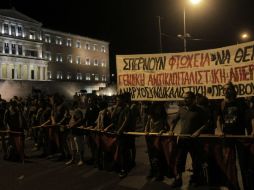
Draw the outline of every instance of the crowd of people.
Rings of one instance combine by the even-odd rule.
[[[64,97],[58,94],[34,97],[25,99],[13,97],[8,103],[0,97],[0,134],[4,159],[17,159],[24,160],[24,154],[25,138],[32,138],[34,145],[34,149],[43,151],[41,157],[53,158],[60,161],[66,160],[65,165],[77,164],[79,167],[85,163],[85,142],[88,146],[91,154],[89,162],[100,169],[115,169],[121,178],[125,177],[136,164],[135,160],[136,156],[135,136],[123,134],[127,132],[134,132],[137,128],[137,123],[143,123],[142,131],[146,137],[148,155],[151,167],[147,179],[163,180],[165,167],[162,152],[154,144],[154,138],[149,138],[151,133],[156,133],[159,138],[163,133],[170,137],[176,137],[175,129],[180,126],[174,152],[174,180],[172,184],[173,188],[182,186],[182,174],[185,170],[187,154],[191,153],[193,174],[189,182],[197,186],[207,183],[207,177],[204,173],[204,163],[207,165],[209,157],[202,143],[198,137],[202,134],[212,134],[222,138],[229,135],[254,136],[254,101],[253,97],[243,98],[238,98],[233,84],[228,82],[225,86],[225,100],[209,100],[204,95],[188,92],[184,94],[183,101],[179,101],[179,110],[174,116],[168,115],[166,107],[170,102],[143,102],[131,101],[131,96],[127,93],[117,95],[113,103],[102,97],[98,97],[93,94],[85,96],[74,96],[72,101],[65,101]],[[253,189],[253,183],[249,183],[254,179],[254,169],[250,153],[239,143],[233,139],[224,143],[223,147],[233,155],[237,155],[239,161],[244,189]],[[116,134],[117,154],[117,165],[114,153],[106,152],[99,146],[91,131],[97,131]],[[231,189],[239,189],[238,183],[228,182],[227,186]]]

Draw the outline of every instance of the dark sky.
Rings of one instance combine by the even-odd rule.
[[[162,16],[161,23],[161,30],[168,36],[162,35],[162,42],[163,52],[178,52],[183,50],[183,41],[175,36],[183,33],[183,10],[184,0],[72,0],[46,0],[42,1],[36,0],[12,0],[11,6],[7,0],[1,3],[0,8],[9,8],[13,6],[19,11],[43,23],[43,26],[47,28],[94,38],[110,42],[110,61],[113,66],[115,63],[115,54],[122,54],[158,53],[160,49],[159,44],[158,16]],[[201,4],[194,7],[186,3],[186,21],[187,31],[193,38],[201,40],[192,40],[187,42],[187,50],[197,50],[215,48],[233,44],[240,42],[239,35],[241,31],[247,31],[251,33],[254,31],[254,0],[204,0]]]

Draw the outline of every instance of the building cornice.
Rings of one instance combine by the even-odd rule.
[[[41,45],[45,44],[44,43],[44,42],[36,40],[31,40],[26,38],[20,37],[14,36],[16,37],[9,36],[11,35],[6,35],[0,34],[1,39],[16,40],[22,41],[25,42],[33,43]]]
[[[62,35],[67,37],[71,37],[83,39],[83,40],[96,42],[101,43],[106,43],[104,44],[109,45],[109,42],[93,38],[83,36],[69,33],[59,31],[45,28],[42,28],[42,31],[45,32],[52,33],[58,35],[56,34]]]

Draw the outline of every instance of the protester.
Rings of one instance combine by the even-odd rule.
[[[150,133],[160,133],[168,131],[169,129],[167,122],[167,114],[165,110],[164,103],[165,102],[154,102],[150,105],[151,107],[151,112],[149,113],[147,122],[145,128],[145,133],[149,134]],[[148,149],[148,153],[150,164],[150,170],[147,179],[150,179],[154,177],[156,181],[162,181],[164,178],[163,170],[164,168],[163,162],[164,163],[163,157],[163,153],[156,148],[154,144],[156,139],[153,137],[146,137],[146,140]]]
[[[171,187],[178,187],[182,186],[182,174],[185,170],[185,167],[187,155],[189,153],[191,154],[193,171],[193,175],[191,177],[190,183],[196,185],[200,185],[204,183],[202,172],[202,166],[203,160],[202,155],[203,155],[201,146],[195,137],[192,139],[181,137],[178,140],[177,150],[176,165],[177,175]],[[195,100],[196,98],[194,93],[189,91],[183,95],[184,101],[184,106],[180,107],[179,111],[174,120],[172,120],[171,127],[171,131],[173,131],[178,121],[180,122],[181,128],[180,134],[189,135],[194,137],[198,136],[206,125],[208,120],[208,116],[206,112],[199,106],[197,106]]]
[[[84,134],[82,129],[80,129],[81,125],[82,125],[83,115],[82,111],[79,109],[78,105],[79,105],[77,101],[73,102],[72,110],[70,111],[71,117],[68,126],[70,128],[70,132],[68,140],[69,147],[71,152],[71,160],[70,160],[64,164],[69,165],[75,163],[76,159],[76,155],[78,154],[79,158],[77,165],[80,166],[84,164]]]
[[[243,99],[237,98],[237,93],[234,87],[233,83],[229,82],[224,87],[224,91],[225,97],[221,104],[220,108],[218,112],[217,121],[217,126],[215,134],[220,136],[227,135],[245,135],[244,116],[244,111],[247,107]],[[246,180],[248,173],[247,175],[248,168],[246,160],[248,156],[248,154],[242,144],[238,143],[234,140],[229,140],[225,143],[223,148],[228,150],[232,154],[230,158],[226,155],[222,155],[225,162],[229,162],[231,166],[230,170],[231,172],[226,174],[228,178],[232,173],[236,175],[236,158],[235,154],[237,153],[240,167],[241,171],[244,189],[248,189]],[[232,180],[233,179],[227,179],[227,186],[231,189],[240,189],[239,185],[236,179]]]
[[[130,110],[128,105],[124,94],[122,94],[117,96],[116,105],[112,113],[112,124],[108,126],[105,130],[105,131],[109,130],[114,131],[118,134],[118,139],[117,137],[119,150],[118,152],[120,161],[119,162],[119,168],[120,172],[119,173],[119,177],[122,178],[126,177],[129,169],[130,155],[130,150],[128,147],[128,138],[124,135],[123,134],[124,131],[128,131],[130,118]]]

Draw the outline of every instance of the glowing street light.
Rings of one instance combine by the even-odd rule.
[[[248,41],[249,39],[250,41],[251,36],[249,32],[243,32],[241,33],[240,33],[237,39],[237,44]]]
[[[202,1],[200,0],[191,0],[189,1],[193,4],[198,4]]]
[[[184,49],[185,53],[187,49],[187,38],[191,35],[187,33],[186,30],[186,12],[185,7],[184,5],[183,19],[184,29],[182,38],[184,43]],[[189,0],[191,4],[195,5],[199,4],[202,0]]]
[[[241,37],[242,40],[246,40],[249,39],[249,34],[247,33],[242,33],[240,37]]]

